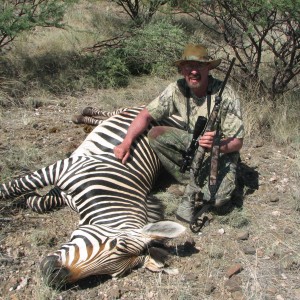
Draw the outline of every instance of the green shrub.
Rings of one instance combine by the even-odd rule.
[[[170,76],[170,68],[175,60],[178,58],[181,53],[182,49],[186,42],[186,36],[183,29],[177,25],[173,25],[167,20],[161,20],[147,24],[143,29],[134,29],[131,36],[122,42],[119,48],[108,48],[99,55],[86,57],[89,68],[88,74],[93,82],[94,86],[100,88],[119,87],[123,87],[127,85],[131,76],[136,76],[144,74],[150,74],[165,78]]]
[[[94,85],[100,88],[119,87],[123,87],[128,85],[129,79],[130,74],[125,61],[123,57],[122,49],[114,49],[108,51],[103,57],[94,59],[93,63],[90,67],[90,75],[94,75]]]
[[[151,74],[163,77],[170,75],[170,67],[173,63],[181,54],[182,49],[187,41],[187,37],[184,32],[184,29],[177,25],[173,25],[169,20],[164,19],[147,24],[144,28],[137,30],[131,38],[125,41],[123,51],[124,58],[129,70],[132,75],[147,74]]]

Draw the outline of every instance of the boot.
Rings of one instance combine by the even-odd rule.
[[[181,221],[185,222],[190,223],[193,218],[194,207],[194,203],[191,201],[190,201],[189,197],[185,196],[183,196],[182,200],[179,205],[176,214],[176,218]]]
[[[185,191],[180,204],[179,205],[176,213],[176,217],[180,220],[184,222],[190,223],[192,221],[195,207],[195,201],[200,197],[198,196],[201,191],[199,187],[194,183],[192,181],[186,186]]]

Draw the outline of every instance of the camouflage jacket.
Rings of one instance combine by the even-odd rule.
[[[193,132],[196,121],[199,115],[208,118],[208,98],[211,98],[210,113],[213,108],[216,96],[221,87],[222,82],[219,80],[209,76],[208,90],[211,94],[211,97],[207,96],[199,98],[191,94],[184,78],[172,83],[156,98],[146,106],[147,109],[153,118],[158,121],[173,114],[181,116],[186,124],[186,128],[189,132]],[[227,137],[244,138],[244,128],[239,98],[232,88],[226,85],[222,95],[222,99],[220,111],[221,123],[221,129],[223,137]]]

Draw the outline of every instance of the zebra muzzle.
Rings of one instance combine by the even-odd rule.
[[[70,271],[65,267],[62,267],[59,261],[59,257],[54,255],[50,255],[43,259],[41,263],[40,267],[42,274],[43,279],[45,283],[46,284],[56,289],[59,289],[66,285],[69,281],[68,279],[70,275]]]

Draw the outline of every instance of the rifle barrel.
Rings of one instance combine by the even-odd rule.
[[[220,91],[218,96],[220,97],[222,94],[226,85],[232,69],[234,65],[234,63],[236,59],[235,57],[233,58],[232,58],[229,68],[227,72],[224,80]]]

